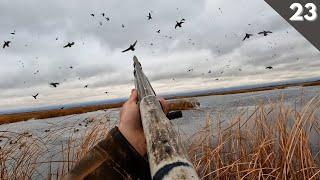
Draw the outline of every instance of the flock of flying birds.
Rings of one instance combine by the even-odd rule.
[[[122,53],[129,51],[135,51],[135,46],[136,46],[138,41],[137,40],[132,44],[130,44],[128,48],[122,51]],[[184,24],[186,20],[183,17],[180,21],[176,21],[176,23],[174,27],[175,29],[180,28],[182,28],[182,24]],[[8,48],[10,47],[11,41],[4,41],[3,45],[2,46],[3,49]],[[257,34],[265,36],[267,36],[273,32],[269,31],[260,31],[262,32],[258,32]],[[64,48],[70,48],[75,45],[75,42],[69,42],[62,47]],[[50,82],[49,85],[50,86],[54,88],[56,88],[61,84],[58,82]],[[106,13],[102,13],[100,14],[106,21],[110,21],[110,17],[107,16]],[[244,41],[247,39],[248,39],[254,35],[252,34],[246,33],[242,41]],[[150,11],[147,16],[147,20],[152,20],[152,15]],[[31,96],[36,100],[39,94],[39,93],[36,94]],[[273,69],[273,67],[271,66],[267,66],[266,69]],[[96,17],[96,14],[91,13],[90,16],[95,17]],[[9,34],[14,35],[16,34],[15,29],[12,33]],[[192,69],[188,69],[187,72],[191,72],[194,70]],[[162,31],[159,29],[155,32],[159,33]],[[34,74],[40,73],[39,72],[39,70],[37,70]],[[85,85],[84,88],[88,88],[88,85]],[[99,21],[99,24],[102,25],[102,23],[103,22]],[[121,26],[123,28],[125,27],[123,23]],[[170,39],[172,39],[172,36],[169,36],[169,40]],[[70,70],[71,69],[74,67],[70,66]],[[209,70],[209,75],[211,72],[211,70]],[[105,93],[108,94],[107,90]],[[58,37],[55,39],[58,40]],[[152,45],[153,45],[153,43],[149,44]],[[219,80],[218,78],[215,80]],[[222,70],[221,75],[223,72]],[[241,71],[241,69],[238,70]],[[63,108],[64,107],[60,108],[63,109]],[[167,37],[168,37],[168,36],[164,36]]]

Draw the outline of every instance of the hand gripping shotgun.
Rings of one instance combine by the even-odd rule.
[[[197,174],[191,163],[188,160],[181,143],[169,120],[163,111],[160,103],[148,79],[142,69],[141,65],[136,56],[133,57],[134,65],[135,86],[138,92],[138,95],[141,119],[145,136],[146,137],[148,157],[151,174],[152,179],[156,180],[169,179],[167,180],[188,179],[199,179]]]
[[[176,180],[177,179],[199,179],[192,165],[188,160],[169,120],[182,116],[181,111],[171,112],[166,116],[163,111],[160,103],[149,81],[143,72],[140,64],[136,57],[134,57],[134,67],[135,85],[138,92],[138,96],[142,123],[147,143],[147,147],[149,162],[152,178],[157,180],[164,179]],[[82,179],[91,173],[109,158],[108,152],[105,151],[101,144],[105,144],[105,140],[102,141],[89,150],[83,158],[78,162],[74,166],[63,179],[66,180],[78,180]],[[184,110],[196,108],[200,104],[194,99],[177,99],[168,101],[169,110]]]

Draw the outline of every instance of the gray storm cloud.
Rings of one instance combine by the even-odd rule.
[[[68,1],[59,0],[51,1],[31,0],[27,2],[16,0],[1,0],[0,5],[0,42],[8,40],[12,41],[11,46],[0,50],[0,109],[8,108],[38,106],[114,98],[127,96],[133,85],[132,64],[131,60],[133,55],[137,55],[156,90],[162,93],[233,86],[320,76],[319,68],[320,64],[319,52],[262,0],[205,0],[151,1],[145,0],[131,1],[103,0],[81,1],[72,0]],[[136,40],[139,40],[135,52],[120,53]],[[174,29],[175,22],[183,18],[187,19],[182,28]],[[261,36],[256,33],[263,30],[269,30],[274,33],[266,37]],[[49,88],[49,82],[61,82],[58,88]],[[66,43],[75,41],[75,45],[70,48],[62,48]],[[242,42],[245,33],[255,34],[249,39]],[[30,95],[40,93],[39,99],[35,101]],[[148,21],[146,15],[151,12],[153,19]],[[273,70],[266,70],[265,66],[274,66]],[[103,11],[110,21],[101,16]],[[95,18],[89,15],[95,13]],[[87,83],[89,88],[83,88]],[[16,35],[11,34],[15,29]],[[110,92],[107,96],[104,91]],[[189,68],[194,71],[188,72]],[[157,33],[158,28],[161,32]]]

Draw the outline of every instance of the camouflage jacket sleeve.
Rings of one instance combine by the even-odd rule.
[[[151,179],[149,165],[146,157],[142,157],[125,138],[118,129],[116,126],[108,134],[106,138],[100,142],[89,151],[85,157],[80,160],[72,170],[68,174],[67,179],[80,179],[78,177],[90,180],[95,179]]]

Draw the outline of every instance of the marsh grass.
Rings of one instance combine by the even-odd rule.
[[[280,102],[276,103],[260,104],[247,114],[242,112],[236,115],[225,124],[219,120],[219,114],[213,117],[211,112],[205,117],[206,121],[205,127],[188,139],[192,139],[187,148],[189,157],[201,179],[297,179],[320,179],[319,141],[318,136],[320,131],[319,116],[320,103],[318,98],[314,98],[299,109]],[[0,138],[2,142],[0,153],[0,179],[60,179],[93,145],[106,136],[106,132],[110,129],[108,124],[100,122],[93,118],[93,122],[84,133],[80,134],[69,127],[70,134],[66,143],[59,145],[56,151],[48,157],[49,151],[47,143],[56,140],[68,127],[48,132],[46,138],[33,136],[27,133],[0,132]]]
[[[219,122],[215,127],[215,132],[213,132],[212,118],[207,116],[206,126],[202,132],[195,137],[189,149],[189,155],[199,175],[203,179],[303,179],[317,179],[320,177],[319,150],[319,99],[314,97],[302,110],[298,111],[283,104],[274,104],[270,106],[262,105],[256,107],[250,115],[243,120],[241,113],[231,121],[229,126],[223,129]],[[311,144],[311,135],[313,140]]]

